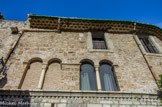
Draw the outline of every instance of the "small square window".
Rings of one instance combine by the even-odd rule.
[[[147,53],[159,53],[158,49],[156,47],[152,41],[150,40],[148,36],[138,36],[138,37],[140,41]]]
[[[93,49],[107,49],[106,43],[104,37],[104,33],[102,32],[93,32],[92,35]]]

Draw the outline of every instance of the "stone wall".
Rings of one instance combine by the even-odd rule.
[[[133,93],[113,92],[108,92],[88,91],[43,91],[37,90],[33,91],[25,90],[0,90],[0,106],[3,107],[7,106],[22,107],[161,107],[160,101],[159,97],[155,94],[147,94],[143,93],[143,94],[137,93]]]
[[[62,31],[58,34],[57,30],[39,29],[33,29],[29,28],[30,22],[1,20],[0,23],[0,57],[6,57],[11,48],[12,50],[19,37],[21,37],[16,47],[10,57],[6,65],[7,67],[7,73],[6,77],[0,80],[0,88],[4,88],[0,90],[0,106],[5,107],[9,103],[19,103],[19,105],[14,105],[12,106],[29,107],[161,107],[159,98],[157,95],[158,88],[154,78],[152,74],[151,70],[154,72],[156,77],[162,73],[162,54],[153,54],[143,53],[136,40],[135,39],[136,35],[130,34],[119,34],[105,32],[104,37],[108,50],[103,50],[93,49],[92,40],[92,36],[91,32],[78,32],[70,31],[68,32]],[[119,87],[119,91],[112,92],[102,91],[80,91],[80,70],[81,62],[85,60],[93,63],[96,69],[99,65],[100,61],[105,60],[111,62],[115,72],[117,83]],[[10,27],[18,27],[20,32],[17,34],[12,34]],[[153,37],[161,49],[162,47],[162,43],[160,39],[154,36]],[[41,78],[44,78],[41,85]],[[44,77],[41,76],[44,72]],[[5,90],[10,89],[12,90]],[[65,90],[67,91],[60,91]]]
[[[155,73],[156,76],[159,80],[159,75],[162,74],[162,53],[159,55],[154,54],[150,55],[146,55],[146,59],[147,59],[149,64],[152,68]],[[158,44],[160,49],[162,50],[162,44],[161,40],[160,40],[156,37],[154,35],[155,42]]]
[[[12,54],[8,62],[7,78],[7,82],[3,88],[10,89],[17,89],[22,82],[24,82],[23,77],[27,67],[30,60],[40,58],[42,61],[42,65],[46,65],[48,67],[50,60],[54,60],[56,59],[61,61],[60,66],[61,66],[61,70],[57,77],[53,74],[53,79],[59,80],[57,84],[52,89],[67,90],[79,90],[80,85],[80,62],[84,59],[89,59],[94,62],[94,66],[98,66],[100,61],[104,60],[108,60],[112,62],[114,66],[118,84],[121,91],[129,92],[150,93],[156,93],[158,89],[155,81],[144,59],[142,54],[133,37],[133,35],[129,34],[116,34],[106,33],[107,38],[111,39],[111,51],[107,50],[96,50],[88,48],[90,47],[87,45],[92,43],[88,41],[89,36],[89,32],[63,32],[59,33],[55,32],[33,32],[27,31],[29,32],[24,32],[16,49],[14,50],[14,54]],[[45,77],[50,75],[47,73],[50,72],[50,65],[46,73]],[[33,74],[31,72],[29,78],[33,78]],[[45,79],[45,83],[50,80]],[[51,85],[53,83],[47,82]],[[31,84],[29,81],[27,84]],[[160,59],[155,59],[158,60]]]
[[[1,20],[0,23],[0,51],[1,49],[0,53],[0,57],[4,57],[5,58],[10,49],[17,40],[19,36],[19,34],[12,34],[11,29],[11,27],[18,27],[19,30],[23,29],[26,26],[24,21],[19,21],[5,20]]]

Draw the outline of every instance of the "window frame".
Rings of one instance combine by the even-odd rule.
[[[106,41],[104,36],[104,32],[91,32],[92,36],[92,39],[93,49],[106,50],[107,50],[108,47],[107,46]]]
[[[116,76],[114,69],[114,67],[110,64],[106,62],[100,62],[99,69],[99,74],[100,78],[101,86],[102,91],[119,91],[119,87]],[[101,77],[101,72],[105,72],[103,71],[101,71],[101,66],[105,64],[111,67],[111,71],[109,71],[113,74],[112,75],[110,75],[114,77],[110,79],[113,79],[112,82],[116,83],[114,84],[116,89],[112,90],[103,90],[102,82]]]
[[[162,56],[162,50],[160,46],[158,44],[154,39],[154,36],[150,35],[135,35],[134,38],[137,43],[139,46],[139,47],[144,55],[155,56]],[[160,53],[150,53],[146,51],[139,38],[139,36],[144,37],[148,37],[149,41],[153,42],[152,43],[158,51]]]
[[[113,44],[110,38],[110,34],[106,32],[103,33],[104,35],[103,34],[104,38],[103,36],[105,43],[105,44],[107,48],[108,49],[93,49],[93,42],[92,38],[93,40],[92,35],[93,32],[88,32],[87,41],[87,47],[90,52],[106,52],[113,53]],[[98,32],[100,32],[99,30]]]
[[[82,91],[97,91],[98,89],[97,89],[97,79],[96,78],[95,68],[93,64],[87,61],[81,63],[81,65],[80,65],[80,90],[82,90]],[[81,79],[82,77],[81,76],[83,75],[81,73],[85,71],[82,71],[82,67],[84,64],[88,64],[91,65],[93,67],[93,71],[92,71],[94,73],[93,76],[95,77],[93,78],[95,81],[94,83],[96,84],[94,86],[93,88],[95,87],[96,89],[90,89],[88,90],[88,89],[82,89],[82,86],[81,85],[82,85],[82,79]],[[91,87],[92,88],[91,86],[93,86],[91,85],[91,82],[89,83],[89,87]],[[89,72],[86,73],[91,74]],[[88,77],[90,76],[88,75]],[[91,78],[88,78],[91,79]],[[91,80],[90,80],[91,81]]]
[[[149,37],[150,36],[138,36],[139,39],[143,47],[147,53],[159,54],[160,53],[156,46],[155,45]]]

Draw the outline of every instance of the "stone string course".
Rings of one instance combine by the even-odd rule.
[[[160,100],[156,94],[150,94],[142,93],[144,94],[138,93],[132,93],[112,92],[107,92],[87,91],[49,91],[31,90],[0,90],[0,102],[4,102],[2,101],[9,102],[16,102],[17,106],[22,107],[24,107],[24,106],[26,102],[26,106],[25,107],[58,107],[161,107]],[[2,103],[0,103],[0,106],[4,107],[3,106],[5,105]]]

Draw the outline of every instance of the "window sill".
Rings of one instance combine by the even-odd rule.
[[[144,55],[149,56],[153,56],[162,57],[162,54],[149,53],[145,53]]]
[[[93,52],[104,52],[113,53],[113,51],[112,50],[102,49],[91,49],[88,51]]]

